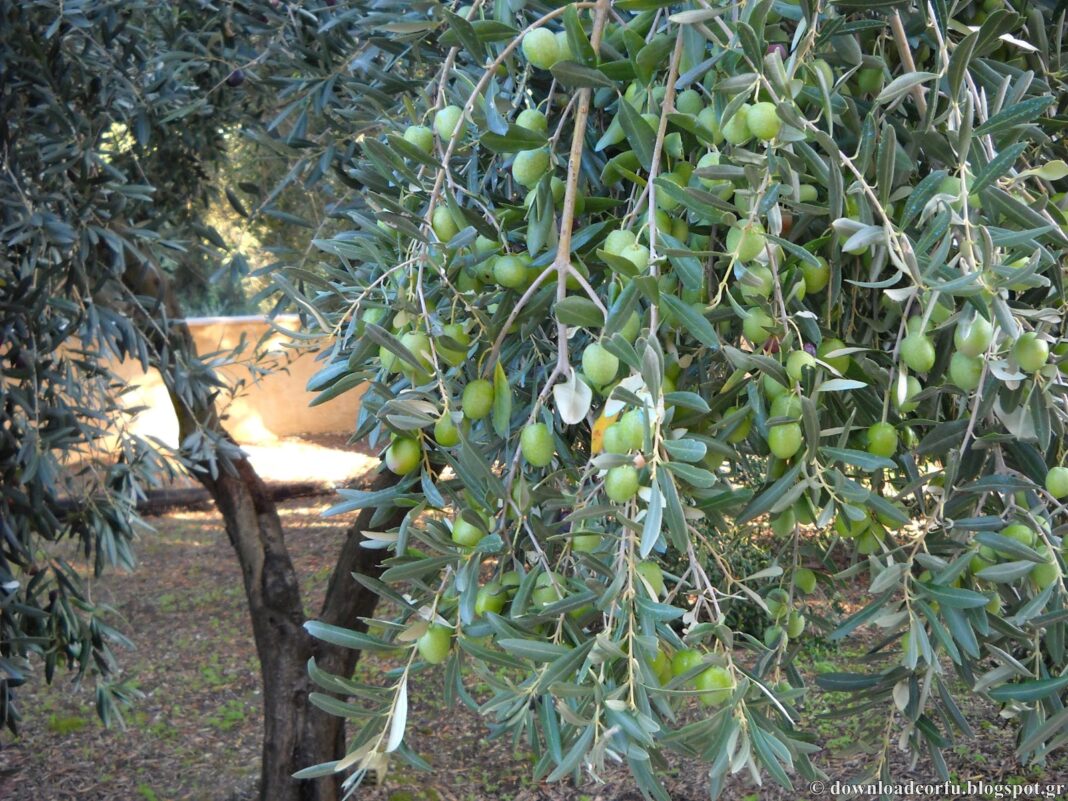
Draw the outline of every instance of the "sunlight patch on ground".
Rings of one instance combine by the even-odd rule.
[[[300,439],[284,439],[265,445],[246,445],[242,446],[259,475],[266,481],[286,483],[293,482],[320,481],[326,483],[345,484],[377,467],[380,461],[377,457],[356,451],[329,447]]]

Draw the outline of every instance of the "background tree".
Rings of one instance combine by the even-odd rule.
[[[3,500],[0,514],[0,718],[13,729],[18,720],[13,691],[41,659],[46,681],[65,668],[79,678],[98,677],[98,706],[105,723],[121,718],[121,703],[133,693],[117,676],[113,645],[126,643],[104,607],[94,603],[76,567],[85,558],[97,574],[110,565],[131,566],[139,500],[177,470],[187,471],[212,492],[242,568],[264,681],[265,733],[261,792],[263,799],[334,798],[336,782],[297,782],[290,778],[296,768],[343,754],[343,723],[310,705],[306,664],[314,655],[327,669],[347,676],[357,653],[314,640],[305,633],[303,602],[278,515],[259,477],[221,425],[215,403],[231,391],[196,353],[177,296],[181,282],[222,269],[242,270],[241,257],[211,225],[207,210],[221,198],[253,225],[330,230],[326,211],[313,221],[294,214],[290,190],[318,184],[319,201],[299,205],[303,211],[345,206],[344,197],[357,182],[342,173],[353,128],[350,119],[325,114],[341,97],[348,103],[366,80],[354,59],[363,47],[346,28],[345,18],[360,18],[360,6],[335,4],[106,2],[63,4],[43,1],[0,2],[0,232],[0,328],[3,332],[0,446]],[[124,388],[107,369],[110,358],[135,359],[162,372],[180,422],[181,445],[173,452],[129,432],[119,396]],[[351,626],[372,610],[376,596],[348,579],[353,570],[374,574],[375,553],[359,547],[363,527],[396,525],[388,509],[360,514],[343,548],[320,617]],[[285,165],[278,184],[263,186],[258,170],[236,187],[218,185],[238,131],[258,151]],[[297,273],[303,261],[300,249],[277,248],[263,267],[283,259]]]
[[[368,188],[347,232],[315,245],[337,259],[328,281],[303,295],[281,285],[323,327],[333,353],[317,384],[328,394],[370,380],[357,432],[382,444],[385,468],[402,479],[388,491],[349,492],[337,509],[404,508],[404,523],[374,536],[392,554],[380,579],[361,578],[391,602],[374,636],[310,624],[325,641],[398,652],[389,693],[311,668],[322,688],[356,695],[358,703],[317,702],[358,725],[349,755],[301,774],[350,773],[350,784],[396,755],[420,763],[404,746],[411,672],[443,664],[446,696],[486,715],[493,734],[525,738],[537,756],[535,775],[555,779],[624,759],[646,796],[666,797],[656,774],[668,749],[707,763],[713,797],[739,769],[787,784],[793,771],[812,778],[814,741],[794,725],[807,688],[792,659],[805,632],[809,592],[834,593],[840,578],[869,582],[870,600],[857,614],[820,626],[835,641],[874,627],[870,672],[819,675],[822,687],[854,694],[840,712],[861,715],[877,752],[866,772],[889,780],[891,747],[907,746],[948,779],[940,750],[970,726],[957,707],[955,682],[996,702],[1017,725],[1019,756],[1038,760],[1067,740],[1064,560],[1064,265],[1062,15],[1028,3],[678,3],[638,0],[513,5],[503,0],[456,9],[409,7],[362,23],[378,68],[413,87],[381,134],[366,133],[350,173]],[[755,520],[769,522],[782,543],[771,567],[737,576],[719,543]],[[762,610],[766,623],[760,638],[731,629],[722,608],[741,600]],[[474,672],[493,689],[479,704],[463,683]],[[698,710],[680,719],[679,705],[696,697]],[[853,564],[837,572],[833,556],[845,552]]]

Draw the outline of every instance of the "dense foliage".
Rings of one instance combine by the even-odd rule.
[[[844,580],[869,587],[865,606],[823,632],[834,641],[861,635],[871,644],[867,672],[819,676],[823,688],[844,692],[841,713],[862,715],[872,755],[867,771],[888,778],[890,749],[901,746],[926,757],[945,775],[941,750],[970,729],[954,698],[961,686],[995,700],[1016,727],[1020,757],[1038,760],[1068,739],[1063,533],[1065,384],[1064,272],[1063,15],[1026,2],[682,2],[603,0],[558,7],[498,0],[465,7],[382,2],[356,24],[365,45],[359,67],[402,102],[374,102],[384,115],[378,130],[363,132],[345,175],[366,187],[346,233],[318,241],[324,272],[303,294],[285,279],[281,288],[323,327],[331,358],[313,384],[325,400],[369,380],[357,433],[378,443],[398,485],[376,493],[347,492],[336,510],[396,506],[410,510],[402,526],[373,535],[388,559],[381,580],[359,577],[390,603],[373,636],[310,623],[317,637],[398,656],[388,693],[310,668],[324,689],[356,696],[352,704],[317,696],[323,707],[357,722],[350,756],[302,775],[349,771],[353,782],[395,754],[422,763],[404,744],[409,676],[434,664],[444,667],[446,699],[479,709],[495,735],[524,738],[538,756],[536,775],[556,779],[622,759],[646,795],[665,797],[656,775],[668,750],[707,762],[713,795],[739,770],[789,783],[794,772],[813,777],[814,740],[794,725],[808,689],[792,663],[812,592],[832,595]],[[722,541],[751,521],[769,523],[783,544],[772,566],[748,575],[731,570]],[[741,600],[763,611],[762,636],[737,632],[724,622],[723,605]],[[824,546],[855,556],[851,569],[827,575]],[[479,702],[464,687],[473,673],[493,689]]]

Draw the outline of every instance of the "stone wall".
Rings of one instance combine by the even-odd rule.
[[[306,390],[308,380],[322,365],[314,353],[296,350],[292,339],[273,329],[262,316],[242,317],[192,318],[187,320],[201,357],[208,358],[212,353],[232,351],[244,339],[246,346],[237,364],[221,367],[220,372],[230,382],[245,381],[236,399],[220,407],[228,430],[240,443],[261,443],[302,434],[332,434],[347,435],[354,430],[363,388],[359,387],[319,406],[308,407],[315,394]],[[138,434],[155,436],[174,446],[177,440],[177,425],[170,400],[159,375],[155,370],[145,374],[138,363],[128,361],[114,366],[115,372],[136,388],[126,396],[127,407],[143,407],[133,426]],[[250,360],[255,346],[265,338],[259,348],[267,357],[260,365],[275,364],[283,368],[258,379],[241,361]],[[287,330],[299,330],[299,320],[295,315],[276,318],[276,324]]]

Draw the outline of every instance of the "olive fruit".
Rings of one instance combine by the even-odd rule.
[[[639,480],[637,469],[630,465],[619,465],[608,470],[604,481],[605,491],[610,500],[617,503],[624,503],[632,499],[638,490]]]
[[[493,407],[494,397],[494,389],[492,383],[485,379],[477,379],[468,383],[463,392],[461,405],[464,415],[471,420],[479,420],[488,416]]]
[[[990,345],[993,335],[993,327],[991,323],[981,316],[977,315],[968,322],[958,322],[954,332],[954,344],[959,352],[970,357],[975,357],[984,353]]]
[[[913,399],[922,391],[922,386],[918,380],[913,376],[908,376],[906,380],[905,399],[900,399],[895,390],[894,399],[895,405],[900,412],[905,413],[911,412],[918,408],[919,402]]]
[[[527,188],[533,188],[549,169],[550,161],[550,155],[547,149],[541,148],[521,151],[515,155],[512,167],[512,175],[517,183]]]
[[[1039,590],[1044,590],[1056,581],[1060,580],[1061,574],[1060,569],[1054,556],[1046,549],[1042,549],[1042,553],[1046,556],[1047,561],[1037,564],[1030,573],[1030,576]]]
[[[431,664],[439,664],[446,659],[451,647],[452,630],[448,627],[433,623],[418,639],[416,644],[420,655],[427,662]]]
[[[582,364],[583,372],[589,380],[598,386],[606,385],[615,378],[619,365],[619,359],[598,343],[591,343],[584,351],[582,357]]]
[[[812,264],[806,261],[802,262],[801,269],[805,282],[806,293],[814,293],[822,291],[829,284],[830,270],[829,264],[825,258],[821,257],[817,257],[818,264]]]
[[[743,297],[751,302],[757,302],[768,297],[772,292],[774,285],[774,278],[770,268],[765,265],[757,263],[745,267],[745,280],[740,283],[740,291]]]
[[[1045,479],[1045,486],[1048,492],[1056,499],[1062,499],[1068,496],[1068,468],[1060,466],[1049,469]]]
[[[908,367],[915,372],[926,373],[933,367],[936,357],[934,346],[930,339],[921,332],[914,332],[906,335],[900,344],[900,353],[903,360]]]
[[[455,367],[466,361],[468,353],[468,346],[471,341],[470,336],[459,323],[450,323],[442,326],[442,334],[462,347],[454,348],[444,342],[436,342],[438,355],[448,364]]]
[[[810,569],[802,567],[797,569],[794,573],[794,583],[803,593],[808,594],[812,593],[815,589],[817,581],[815,573]]]
[[[780,459],[787,460],[793,457],[801,448],[803,439],[801,426],[797,423],[786,423],[770,427],[768,434],[768,446],[772,453]]]
[[[1025,372],[1034,372],[1039,370],[1047,363],[1049,355],[1049,345],[1034,332],[1025,332],[1017,340],[1012,349],[1012,354],[1018,366]]]
[[[745,262],[752,260],[764,250],[766,243],[766,239],[763,227],[758,221],[733,227],[728,231],[726,239],[726,248],[738,261]]]
[[[795,382],[801,382],[803,375],[803,371],[807,368],[814,369],[816,366],[816,358],[806,351],[802,350],[797,350],[791,352],[787,358],[786,367],[786,371],[789,377]]]
[[[531,465],[537,467],[544,467],[550,464],[555,453],[553,438],[546,423],[533,423],[523,428],[520,437],[520,444],[523,457]]]
[[[786,628],[787,636],[792,639],[799,637],[802,633],[804,629],[806,621],[804,615],[796,611],[792,611],[789,616]]]
[[[516,119],[515,124],[519,127],[538,133],[544,134],[548,134],[548,119],[541,111],[532,108],[528,108],[519,113]]]
[[[447,141],[451,139],[457,131],[458,127],[462,125],[462,110],[459,106],[453,105],[447,105],[436,112],[433,123],[434,128],[439,137],[442,141]]]
[[[702,660],[702,653],[694,649],[684,649],[676,652],[671,659],[671,672],[675,677],[688,673],[699,665]]]
[[[752,425],[752,415],[748,412],[740,419],[726,438],[729,443],[733,444],[737,444],[746,439],[750,432]],[[724,415],[725,419],[731,417],[741,410],[741,407],[737,406],[725,410]]]
[[[770,102],[758,102],[749,108],[746,118],[746,124],[752,134],[761,140],[770,141],[778,135],[782,124],[778,116],[775,104]]]
[[[1034,531],[1024,524],[1016,523],[1008,526],[1000,532],[1001,535],[1014,540],[1030,547],[1034,545],[1036,541],[1036,535]]]
[[[660,597],[664,595],[666,588],[662,570],[658,564],[649,560],[645,560],[638,563],[635,570],[642,576],[652,589],[656,597]]]
[[[606,237],[603,243],[603,250],[613,255],[620,256],[625,248],[636,243],[637,239],[636,234],[628,229],[617,229],[610,232]]]
[[[694,116],[698,115],[704,107],[700,94],[695,90],[691,89],[687,89],[677,95],[675,102],[676,111]]]
[[[479,527],[469,522],[463,516],[457,516],[453,522],[451,536],[454,543],[466,547],[474,547],[485,536],[485,532]]]
[[[847,371],[851,362],[851,358],[849,354],[845,354],[831,357],[827,354],[835,353],[846,348],[845,344],[842,340],[835,338],[825,338],[821,342],[817,349],[816,356],[840,374],[844,375]]]
[[[422,449],[418,440],[408,437],[397,437],[386,450],[385,459],[387,468],[392,472],[398,475],[405,475],[417,469],[422,462]]]
[[[639,273],[644,272],[648,266],[650,258],[650,252],[647,247],[639,243],[635,242],[623,248],[619,255],[630,262]]]
[[[526,286],[528,278],[527,268],[523,261],[518,256],[511,254],[506,254],[495,258],[493,265],[493,278],[500,286],[511,289],[519,289]]]
[[[752,134],[747,123],[747,119],[750,106],[746,104],[740,107],[730,118],[726,124],[721,124],[722,135],[727,142],[733,145],[741,145],[748,141],[752,136]]]
[[[445,412],[436,422],[434,428],[434,437],[437,443],[444,447],[451,447],[457,445],[460,441],[460,435],[459,430],[449,414]]]
[[[977,356],[973,357],[961,352],[957,352],[952,355],[949,366],[949,376],[954,385],[966,391],[973,391],[978,387],[982,376],[983,366],[983,359]]]
[[[747,339],[755,345],[762,345],[770,338],[772,330],[775,326],[775,322],[761,307],[754,307],[748,310],[742,324],[743,333]]]
[[[894,426],[887,422],[878,422],[869,427],[867,431],[867,451],[873,455],[885,458],[890,458],[896,453],[898,446],[898,434]]]
[[[450,210],[447,206],[438,205],[434,210],[431,217],[431,226],[437,239],[442,242],[446,243],[459,233],[459,228]]]
[[[561,57],[559,44],[553,32],[543,28],[538,28],[526,34],[523,39],[521,45],[524,55],[532,66],[542,69],[549,70]]]
[[[489,582],[478,590],[475,601],[475,613],[480,616],[486,614],[487,612],[500,613],[504,606],[507,600],[507,594],[499,582]]]
[[[589,533],[577,534],[572,537],[571,542],[573,551],[583,553],[589,553],[595,551],[600,544],[603,536],[599,533]]]
[[[646,426],[645,415],[643,411],[638,409],[632,409],[624,414],[619,421],[622,438],[626,444],[626,450],[639,450],[643,449]]]
[[[433,132],[429,127],[420,125],[412,125],[407,127],[403,134],[403,139],[413,145],[421,151],[425,153],[430,153],[433,148],[434,141],[433,136]]]
[[[734,682],[731,673],[723,667],[714,665],[706,669],[697,675],[694,680],[694,687],[700,691],[699,697],[702,704],[706,706],[718,706],[730,699],[734,689]]]
[[[630,450],[630,446],[623,428],[620,423],[613,423],[607,427],[604,431],[602,443],[602,448],[605,453],[613,453],[620,454],[625,453]]]

